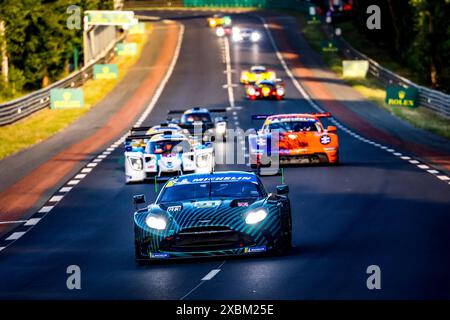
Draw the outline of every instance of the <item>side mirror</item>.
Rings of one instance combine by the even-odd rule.
[[[334,126],[328,126],[327,129],[328,132],[333,133],[337,132],[337,128]]]
[[[133,203],[135,206],[136,210],[138,210],[138,205],[140,204],[144,204],[146,201],[145,195],[141,194],[139,195],[134,195],[133,198]]]
[[[276,187],[277,194],[280,195],[287,195],[289,192],[289,186],[287,185],[280,185]]]

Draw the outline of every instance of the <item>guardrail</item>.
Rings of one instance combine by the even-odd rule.
[[[50,107],[50,90],[56,88],[67,88],[78,87],[85,83],[88,79],[92,78],[93,72],[93,65],[99,63],[106,63],[110,61],[114,55],[114,49],[116,44],[124,39],[125,34],[123,34],[118,38],[100,54],[96,60],[85,66],[78,71],[74,72],[67,77],[52,84],[47,87],[33,92],[17,99],[1,104],[0,105],[0,126],[1,126],[13,123],[39,110]]]
[[[450,118],[450,95],[444,93],[439,91],[430,89],[419,85],[383,67],[373,60],[357,50],[341,37],[334,37],[332,27],[326,24],[325,30],[329,37],[333,37],[344,56],[348,59],[359,60],[367,60],[369,63],[369,74],[384,85],[398,85],[406,88],[411,87],[416,88],[418,93],[418,105],[431,110],[443,117]]]

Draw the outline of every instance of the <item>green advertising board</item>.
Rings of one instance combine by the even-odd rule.
[[[338,49],[334,40],[325,40],[321,41],[321,47],[323,52],[334,53],[338,51]]]
[[[137,45],[138,44],[130,42],[132,43],[119,43],[117,44],[115,49],[118,56],[123,56],[136,55],[137,53]]]
[[[417,101],[417,89],[410,87],[406,88],[399,86],[386,86],[386,97],[385,101],[387,105],[394,106],[399,106],[416,107]]]
[[[128,30],[128,33],[131,34],[144,34],[145,32],[145,24],[141,22],[131,26]]]
[[[50,89],[50,97],[51,109],[61,109],[80,108],[84,107],[84,96],[82,88],[71,88],[69,89]]]
[[[87,17],[87,21],[88,25],[132,25],[138,22],[134,17],[134,11],[124,11],[102,10],[88,10],[84,12],[86,17]]]
[[[118,65],[116,64],[95,64],[93,68],[93,75],[95,80],[108,79],[114,79],[118,78]]]

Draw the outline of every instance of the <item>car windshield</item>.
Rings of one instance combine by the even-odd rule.
[[[266,71],[266,69],[264,68],[253,68],[252,71],[254,73],[262,73]]]
[[[179,153],[188,152],[190,151],[190,145],[188,141],[184,140],[161,140],[163,141],[158,141],[150,142],[148,150],[149,153],[154,154],[175,154]]]
[[[185,201],[201,199],[216,198],[259,198],[263,196],[263,192],[258,184],[250,182],[208,182],[204,183],[180,184],[164,188],[161,194],[158,203],[168,202]]]
[[[283,133],[284,132],[314,132],[319,131],[318,128],[316,121],[281,121],[277,122],[273,122],[269,124],[268,129],[271,130],[278,130]]]
[[[182,120],[183,123],[203,122],[212,122],[212,119],[210,114],[208,113],[190,113],[192,114],[187,114],[183,115]]]
[[[259,86],[274,86],[275,84],[274,82],[270,81],[261,81],[260,83],[259,81]]]

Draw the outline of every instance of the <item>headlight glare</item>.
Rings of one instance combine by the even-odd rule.
[[[265,209],[261,208],[250,211],[245,218],[245,222],[248,224],[255,224],[260,222],[264,220],[267,216],[267,212]]]
[[[165,219],[164,218],[150,215],[146,219],[146,223],[148,227],[158,230],[163,230],[166,228],[167,224]]]

